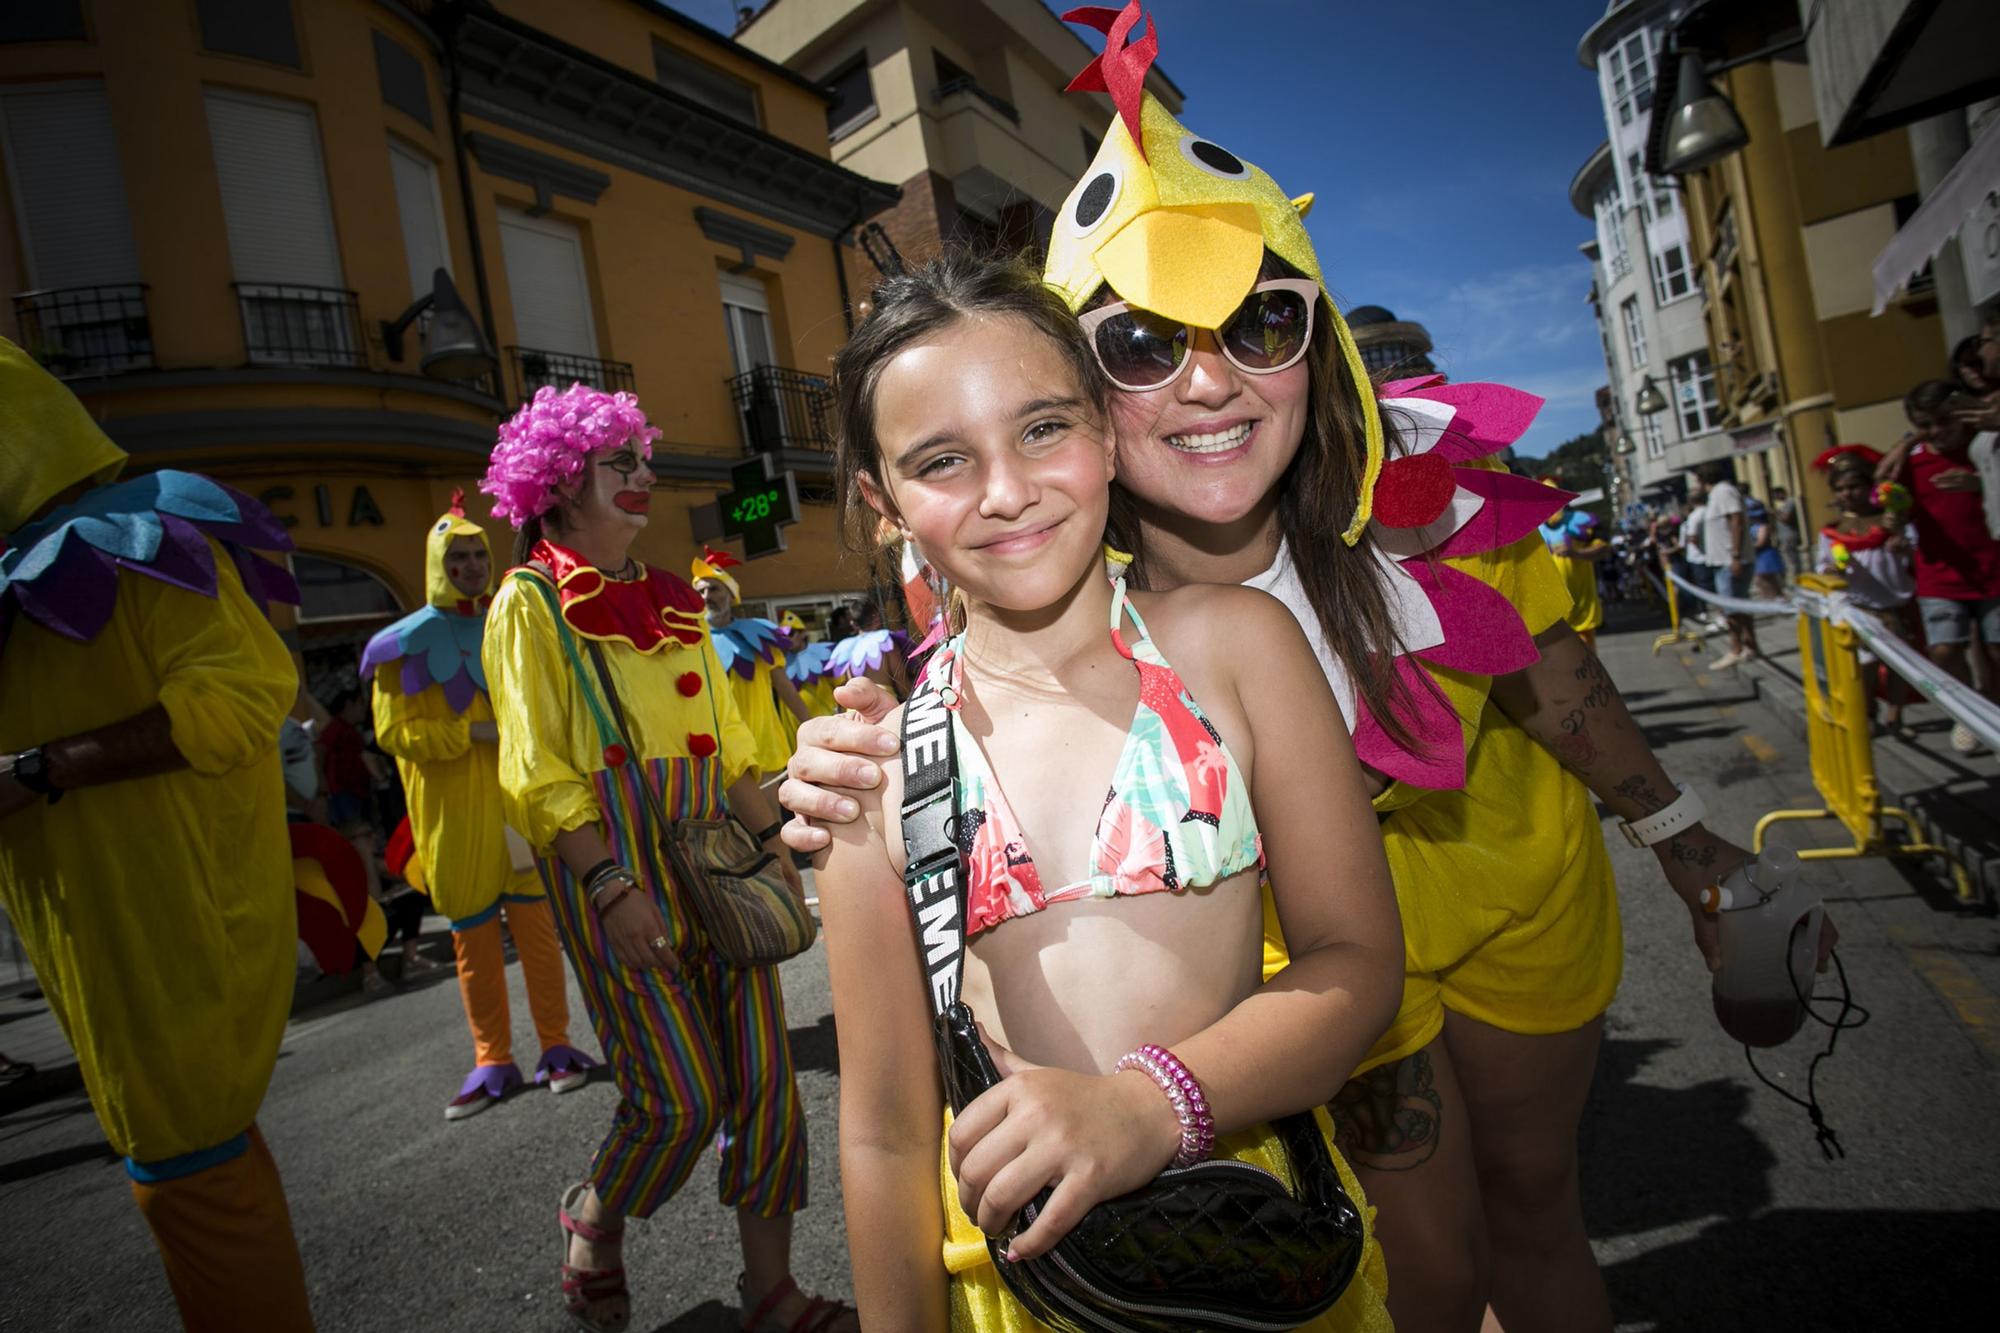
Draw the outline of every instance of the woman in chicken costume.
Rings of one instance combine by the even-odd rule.
[[[1250,583],[1286,602],[1318,652],[1365,763],[1372,768],[1407,941],[1403,1011],[1334,1106],[1347,1157],[1360,1168],[1390,1269],[1391,1313],[1412,1329],[1477,1329],[1488,1303],[1507,1328],[1609,1328],[1608,1303],[1582,1226],[1574,1138],[1622,957],[1617,902],[1591,792],[1624,820],[1628,840],[1653,847],[1707,957],[1715,936],[1698,909],[1700,891],[1748,855],[1702,828],[1699,798],[1675,792],[1601,665],[1563,621],[1570,600],[1536,529],[1566,497],[1501,469],[1492,457],[1523,433],[1541,400],[1504,386],[1423,377],[1374,387],[1325,285],[1303,219],[1312,197],[1290,198],[1263,170],[1185,128],[1143,88],[1158,40],[1136,5],[1067,14],[1108,34],[1105,52],[1071,86],[1109,93],[1119,114],[1054,223],[1045,277],[1079,316],[1114,383],[1118,484],[1112,540],[1136,556],[1135,579],[1155,589],[1202,581]],[[872,740],[830,718],[803,727],[785,802],[802,815],[841,819],[836,796],[805,784],[838,782],[846,761],[826,747]],[[842,703],[880,717],[890,702],[858,683],[843,687]],[[826,835],[796,823],[786,835],[795,849],[817,850]],[[1267,975],[1284,956],[1275,921],[1267,920]]]
[[[702,595],[711,634],[728,685],[754,741],[752,762],[764,772],[781,772],[790,755],[797,726],[812,714],[787,672],[787,655],[794,645],[786,630],[771,620],[738,615],[741,587],[728,569],[741,563],[732,556],[705,546],[702,555],[691,562],[692,585]]]
[[[462,1000],[474,1047],[475,1065],[445,1110],[446,1119],[462,1119],[485,1109],[524,1082],[512,1054],[511,1018],[506,985],[502,917],[513,937],[541,1050],[535,1079],[561,1093],[583,1085],[594,1062],[568,1044],[568,1008],[561,953],[544,890],[531,864],[517,869],[504,822],[498,767],[498,736],[481,657],[494,569],[484,529],[465,516],[461,490],[426,534],[426,606],[382,630],[364,648],[361,674],[374,680],[374,718],[379,744],[396,759],[407,793],[419,872],[437,910],[450,919]]]
[[[266,598],[297,602],[292,576],[266,557],[292,549],[282,525],[256,500],[200,476],[169,470],[115,483],[126,459],[76,398],[16,345],[0,338],[0,898],[72,1049],[103,1133],[124,1166],[187,1329],[295,1333],[312,1329],[305,1282],[278,1168],[255,1123],[287,1024],[296,965],[293,850],[287,836],[277,738],[298,690],[295,666],[263,612]],[[352,933],[366,906],[355,903],[335,934],[352,960]]]

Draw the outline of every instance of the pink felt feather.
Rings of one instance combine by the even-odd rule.
[[[1357,756],[1365,763],[1395,779],[1429,789],[1456,789],[1465,781],[1465,741],[1461,720],[1419,664],[1407,656],[1398,658],[1393,666],[1411,705],[1399,715],[1416,745],[1409,751],[1395,744],[1364,706],[1358,706],[1353,739]]]
[[[1503,595],[1483,581],[1448,566],[1409,561],[1401,569],[1424,589],[1443,630],[1444,642],[1415,654],[1427,662],[1451,669],[1486,675],[1502,675],[1531,665],[1540,656],[1518,610]]]
[[[1536,530],[1546,519],[1574,498],[1573,494],[1521,476],[1480,468],[1457,468],[1452,471],[1459,486],[1484,498],[1486,502],[1472,518],[1431,553],[1439,559],[1470,555],[1507,546]]]
[[[1446,404],[1454,409],[1454,419],[1435,450],[1454,461],[1468,461],[1495,453],[1521,437],[1546,401],[1539,396],[1500,384],[1477,382],[1439,385],[1408,395]]]

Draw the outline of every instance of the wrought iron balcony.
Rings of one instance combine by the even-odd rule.
[[[248,360],[253,365],[366,369],[366,348],[361,335],[356,294],[351,290],[302,285],[240,282],[233,285],[238,297]]]
[[[153,368],[154,354],[144,283],[34,290],[15,294],[14,303],[23,348],[58,378],[68,378],[113,374]]]
[[[577,381],[605,391],[632,391],[634,387],[632,364],[556,351],[509,345],[506,350],[513,365],[520,399],[525,403],[540,387],[549,386],[561,391]]]
[[[824,377],[778,366],[763,366],[727,381],[742,419],[746,444],[753,451],[775,451],[786,449],[831,452],[833,445],[833,398],[830,385]]]

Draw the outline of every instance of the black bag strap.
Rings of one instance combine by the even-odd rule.
[[[956,804],[958,777],[952,720],[942,691],[949,672],[936,660],[904,706],[901,730],[904,785],[901,822],[906,859],[904,877],[907,898],[923,956],[933,1014],[940,1017],[958,1000],[963,972],[968,859],[955,837],[958,827]]]

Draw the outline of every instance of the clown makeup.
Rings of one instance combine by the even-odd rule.
[[[478,598],[487,592],[490,580],[490,556],[485,541],[473,535],[461,535],[451,539],[444,556],[444,567],[447,578],[460,594],[469,599]]]
[[[951,584],[976,601],[1001,611],[1039,611],[1066,599],[1099,564],[1113,471],[1110,441],[1056,345],[1027,321],[1013,316],[973,316],[958,320],[927,340],[899,351],[880,372],[873,399],[879,483],[865,475],[861,483],[867,502],[894,522]]]

